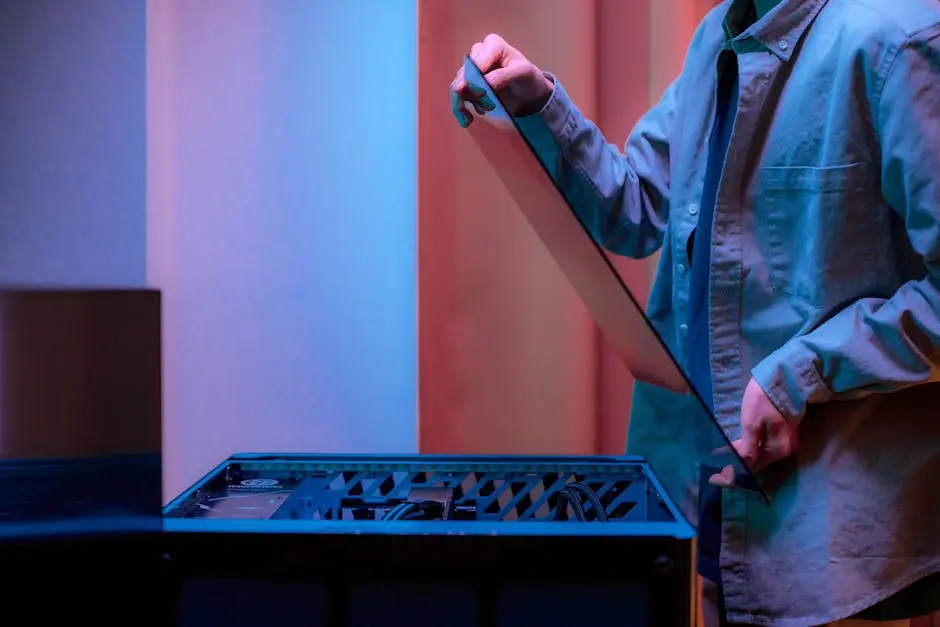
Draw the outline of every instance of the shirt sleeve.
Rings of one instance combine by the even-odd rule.
[[[807,404],[860,397],[940,380],[940,207],[940,38],[935,34],[929,38],[910,40],[899,48],[887,72],[880,93],[874,100],[872,115],[881,149],[881,187],[886,202],[902,217],[913,248],[922,256],[925,270],[923,278],[907,282],[890,298],[862,298],[807,334],[790,341],[753,368],[752,376],[782,413],[797,421],[804,415]]]
[[[556,86],[546,105],[538,113],[516,119],[517,124],[564,195],[596,241],[609,251],[633,258],[644,258],[656,252],[663,242],[668,215],[669,197],[670,143],[675,107],[676,82],[667,89],[659,102],[634,127],[622,151],[607,141],[597,126],[586,118],[572,102],[559,81],[547,74]]]

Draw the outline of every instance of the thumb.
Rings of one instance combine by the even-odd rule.
[[[760,428],[745,422],[742,426],[742,437],[733,444],[738,454],[746,464],[750,470],[754,470],[759,458],[761,439]]]

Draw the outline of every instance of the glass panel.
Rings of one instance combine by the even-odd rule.
[[[162,528],[160,295],[157,291],[0,290],[0,547],[27,540],[159,532]]]
[[[558,178],[560,154],[553,135],[537,116],[515,119],[509,112],[468,56],[465,60],[465,76],[471,87],[484,91],[496,108],[477,118],[469,129],[479,148],[592,315],[596,323],[637,381],[633,405],[646,408],[642,416],[634,412],[629,434],[628,452],[647,457],[661,482],[691,520],[695,520],[695,495],[698,491],[701,469],[733,476],[737,487],[757,491],[766,501],[768,497],[737,454],[674,353],[677,340],[669,341],[678,328],[658,327],[644,312],[650,274],[649,261],[610,256],[596,240],[575,210],[582,195],[594,192]]]

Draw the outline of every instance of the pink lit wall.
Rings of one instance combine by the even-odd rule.
[[[698,21],[711,4],[708,0],[477,0],[467,3],[421,0],[419,7],[419,334],[421,450],[442,452],[623,453],[633,380],[598,332],[576,296],[469,137],[452,121],[445,89],[472,43],[492,32],[501,34],[542,68],[556,74],[580,109],[600,126],[610,141],[621,146],[634,123],[659,97],[681,66],[685,48]],[[623,279],[645,300],[654,263],[614,259]]]

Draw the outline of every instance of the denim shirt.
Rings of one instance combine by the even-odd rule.
[[[577,110],[558,81],[549,103],[534,117],[551,131],[555,145],[543,155],[596,240],[613,252],[638,259],[661,252],[647,313],[675,356],[687,366],[689,301],[688,244],[702,198],[709,132],[715,115],[716,59],[728,47],[738,58],[740,88],[738,112],[716,201],[710,245],[709,333],[715,415],[731,439],[740,436],[740,404],[746,384],[753,377],[784,415],[800,426],[800,452],[766,469],[764,480],[774,486],[770,506],[748,491],[723,492],[721,569],[729,620],[751,624],[805,627],[852,616],[940,569],[940,4],[932,0],[785,0],[757,23],[729,41],[722,22],[742,5],[726,1],[710,12],[696,31],[680,76],[635,128],[622,151],[606,142],[600,131]],[[694,411],[695,400],[647,385],[636,384],[628,441],[630,450],[649,458],[658,474],[673,473],[691,486],[680,498],[695,502],[697,476],[655,426],[682,412]]]

